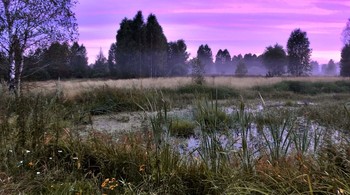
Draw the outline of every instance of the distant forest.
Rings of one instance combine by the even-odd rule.
[[[55,42],[46,48],[39,48],[29,53],[25,56],[24,62],[23,79],[28,81],[79,78],[109,78],[118,79],[154,77],[161,77],[184,76],[191,75],[193,71],[193,59],[189,59],[189,55],[185,41],[181,39],[173,42],[168,42],[160,24],[159,24],[155,15],[150,14],[145,21],[141,11],[140,11],[131,19],[126,18],[121,21],[119,30],[117,31],[115,43],[112,43],[106,57],[102,50],[97,55],[96,61],[92,64],[88,64],[87,54],[86,49],[83,45],[76,42],[70,44],[66,42]],[[311,51],[306,33],[297,28],[290,36],[286,51],[281,45],[267,46],[263,54],[258,56],[250,53],[231,56],[230,52],[226,49],[220,49],[214,56],[209,45],[205,44],[199,46],[196,58],[202,66],[204,75],[236,75],[240,76],[249,75],[274,76],[287,75],[299,76],[310,75],[339,75],[339,64],[331,60],[326,64],[320,65],[315,61],[310,60]],[[305,56],[297,56],[293,55],[293,48],[300,48],[300,44]],[[0,78],[7,77],[8,73],[0,70]],[[0,61],[5,60],[5,55],[0,55]],[[292,44],[299,44],[297,47]]]

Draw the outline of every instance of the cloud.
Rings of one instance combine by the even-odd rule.
[[[298,28],[307,31],[313,50],[316,54],[312,56],[320,57],[319,51],[331,50],[333,53],[320,53],[336,57],[335,52],[341,48],[340,35],[349,15],[347,11],[350,7],[350,3],[346,1],[322,0],[249,0],[224,0],[220,1],[214,0],[183,0],[175,1],[153,0],[136,0],[132,1],[126,0],[106,0],[102,1],[84,0],[79,3],[76,10],[80,33],[80,42],[87,47],[89,55],[89,62],[93,62],[101,46],[106,55],[111,43],[115,41],[116,33],[123,18],[133,18],[138,10],[142,10],[145,18],[152,12],[156,15],[169,42],[181,39],[185,40],[193,57],[200,44],[208,43],[215,55],[219,48],[227,48],[233,53],[262,53],[267,46],[277,43],[285,45],[292,29]]]

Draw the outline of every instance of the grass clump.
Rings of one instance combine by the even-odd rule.
[[[350,82],[348,81],[323,82],[321,81],[314,82],[296,81],[283,81],[272,85],[264,86],[257,86],[252,89],[257,90],[261,92],[292,92],[297,94],[301,94],[314,95],[322,93],[342,93],[349,92],[350,90]]]
[[[129,89],[125,90],[116,89],[108,86],[103,86],[103,87],[88,91],[83,92],[75,97],[71,102],[73,103],[77,103],[86,107],[92,115],[96,115],[116,112],[129,111],[135,111],[141,109],[136,105],[143,105],[146,101],[145,97],[151,94],[144,93],[140,90]]]
[[[225,99],[238,97],[239,95],[238,91],[232,88],[225,86],[215,86],[205,85],[189,84],[191,85],[187,85],[179,87],[175,90],[176,95],[177,94],[203,94],[209,97],[216,99]]]
[[[187,138],[194,135],[195,134],[195,130],[196,126],[193,122],[186,120],[176,119],[172,121],[171,125],[171,129],[170,134],[173,136],[183,137]]]
[[[210,101],[204,98],[205,99],[200,99],[196,101],[194,111],[194,117],[197,122],[203,126],[202,131],[208,131],[210,132],[214,131],[227,130],[229,127],[231,118],[229,116],[222,108],[219,108],[217,101]]]
[[[350,144],[348,138],[349,107],[344,98],[330,104],[320,104],[288,108],[274,108],[266,106],[258,113],[242,100],[238,104],[230,105],[233,110],[233,114],[227,114],[215,99],[209,99],[209,96],[198,98],[198,92],[188,90],[185,94],[189,94],[197,98],[193,99],[194,120],[170,118],[169,113],[173,91],[141,91],[104,88],[67,100],[63,95],[24,94],[17,99],[8,94],[0,94],[0,160],[0,194],[180,194],[350,194],[350,171],[349,158]],[[121,133],[106,132],[94,129],[86,129],[85,119],[92,117],[90,111],[107,105],[106,112],[116,112],[134,110],[152,111],[149,116],[150,124],[140,131]],[[194,128],[198,128],[198,135],[190,139],[197,139],[199,144],[182,154],[175,143],[180,140],[170,135],[187,137],[192,134]],[[323,131],[313,131],[312,126],[320,123]],[[337,135],[337,140],[332,139],[333,135]],[[215,90],[214,98],[220,89]],[[260,125],[259,131],[254,128]]]

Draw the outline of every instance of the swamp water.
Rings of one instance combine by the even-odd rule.
[[[196,122],[197,126],[194,130],[194,135],[187,137],[170,136],[165,124],[163,128],[162,139],[162,144],[167,144],[177,150],[183,156],[193,156],[198,157],[203,154],[205,149],[215,147],[220,152],[228,155],[240,153],[244,148],[252,152],[249,154],[254,157],[275,152],[279,155],[283,155],[294,152],[300,152],[304,154],[314,154],[323,144],[331,142],[337,144],[346,141],[347,135],[341,131],[333,129],[326,128],[302,116],[291,116],[281,117],[278,113],[270,112],[271,109],[286,109],[291,112],[302,106],[306,106],[304,102],[298,102],[292,107],[286,107],[279,103],[272,103],[269,107],[265,107],[259,104],[252,108],[241,110],[235,107],[220,107],[219,109],[225,113],[229,119],[233,119],[220,130],[206,130],[205,124],[200,124],[200,122]],[[145,129],[152,131],[152,127],[150,118],[156,117],[157,112],[132,112],[130,113],[121,113],[114,115],[93,117],[93,123],[87,128],[111,133],[132,132],[141,131]],[[189,106],[183,109],[175,109],[168,111],[167,116],[171,119],[195,121],[197,109]],[[239,118],[249,118],[243,125]],[[272,120],[275,118],[283,120],[277,121]],[[271,118],[263,118],[268,115]],[[264,119],[259,121],[259,117]]]

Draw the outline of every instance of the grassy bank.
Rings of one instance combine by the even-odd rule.
[[[259,85],[251,84],[247,87],[233,87],[221,84],[215,77],[215,84],[210,84],[209,77],[205,86],[190,85],[164,86],[159,89],[141,87],[115,87],[110,84],[86,87],[73,91],[74,87],[69,90],[65,87],[65,82],[56,83],[50,92],[38,93],[37,89],[32,89],[19,98],[15,98],[4,89],[0,94],[0,159],[0,194],[161,194],[346,194],[350,193],[350,146],[348,138],[350,117],[348,105],[350,94],[350,81],[346,80],[293,80],[263,83],[259,79]],[[141,131],[134,131],[121,133],[100,131],[86,127],[91,124],[93,115],[102,115],[132,111],[152,111],[157,114],[147,116],[149,123],[143,126]],[[186,137],[195,135],[201,144],[184,154],[171,141],[175,136]],[[193,109],[193,121],[170,118],[169,109],[189,104]],[[226,145],[220,144],[222,136],[229,138]],[[228,106],[235,111],[226,113],[223,106]],[[263,107],[262,111],[254,111],[257,104]],[[315,124],[323,128],[313,130]],[[252,138],[256,129],[257,140]],[[338,135],[336,141],[331,135]]]

